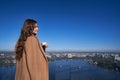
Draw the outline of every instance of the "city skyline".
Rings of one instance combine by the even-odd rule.
[[[42,42],[47,42],[49,47],[48,47],[47,51],[65,51],[63,50],[70,51],[118,51],[120,52],[120,24],[120,1],[118,0],[67,0],[28,0],[30,1],[24,0],[0,0],[0,11],[1,9],[0,18],[0,24],[1,22],[0,29],[0,51],[3,50],[13,51],[18,38],[19,37],[22,26],[25,19],[30,18],[34,19],[38,22],[38,26],[39,30],[37,36],[41,43]]]

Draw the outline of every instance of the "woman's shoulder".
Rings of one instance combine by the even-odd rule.
[[[36,37],[34,36],[29,36],[26,41],[28,41],[35,40],[36,42]]]

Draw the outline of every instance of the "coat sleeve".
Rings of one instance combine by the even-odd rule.
[[[40,67],[40,65],[41,65],[39,61],[40,61],[39,52],[39,47],[37,41],[34,37],[28,37],[25,43],[25,51],[26,59],[26,63],[29,75],[29,76],[31,79],[32,80],[38,80],[36,78],[40,77],[38,78],[40,78],[41,74],[41,73],[42,72],[38,71]],[[39,76],[38,75],[39,73]]]

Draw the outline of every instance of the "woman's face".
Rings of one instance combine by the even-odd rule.
[[[33,34],[37,34],[38,32],[38,24],[36,22],[35,27],[33,30]]]

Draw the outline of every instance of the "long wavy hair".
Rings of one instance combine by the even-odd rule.
[[[28,39],[26,38],[30,36],[33,35],[33,30],[36,26],[34,25],[38,22],[32,19],[28,19],[26,20],[25,21],[21,30],[21,33],[15,47],[15,56],[16,60],[20,60],[22,58],[24,47],[25,41]]]

